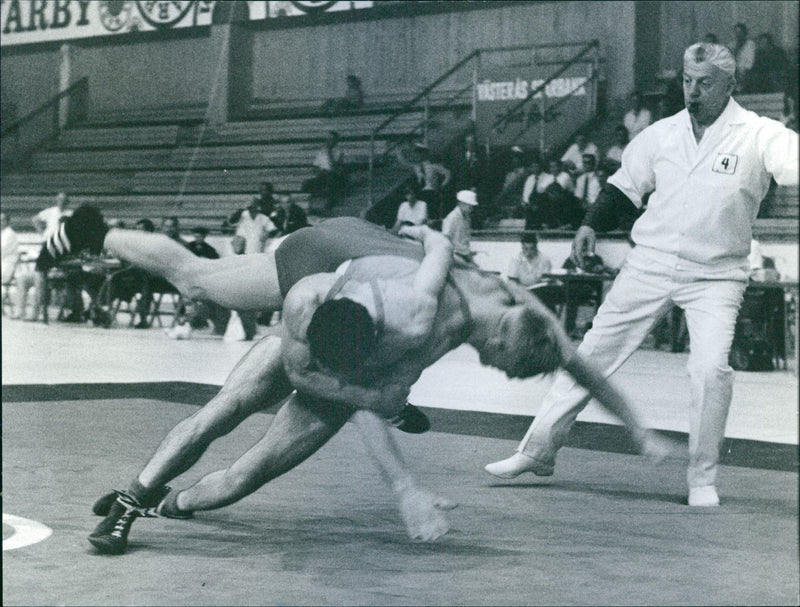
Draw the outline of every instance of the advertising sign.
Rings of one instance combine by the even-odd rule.
[[[561,68],[561,64],[534,65],[492,68],[478,77],[476,95],[476,126],[479,140],[495,146],[510,146],[547,147],[563,141],[592,115],[595,101],[595,83],[592,77],[592,62],[581,62],[573,65],[546,84],[542,90],[537,91],[546,80]]]
[[[207,26],[212,24],[214,9],[220,3],[216,0],[0,0],[0,45],[7,46],[32,43],[57,41],[140,32]],[[253,21],[277,17],[288,17],[373,7],[373,1],[292,1],[236,0],[247,4],[248,18]]]

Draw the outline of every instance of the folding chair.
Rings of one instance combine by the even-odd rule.
[[[11,289],[16,287],[16,277],[17,269],[24,260],[25,255],[24,252],[18,254],[17,258],[8,276],[2,276],[2,315],[6,317],[8,308],[8,316],[13,316],[14,304],[11,298]]]

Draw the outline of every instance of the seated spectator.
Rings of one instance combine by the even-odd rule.
[[[189,339],[193,329],[207,328],[209,319],[214,326],[214,334],[223,335],[230,315],[229,311],[213,302],[193,299],[185,304],[187,308],[186,322],[167,330],[167,336],[173,339]],[[184,246],[197,256],[210,259],[216,259],[220,257],[216,249],[205,241],[209,231],[201,225],[193,229],[194,240]]]
[[[780,120],[786,127],[796,131],[798,130],[798,121],[796,112],[794,99],[788,95],[784,95],[783,104],[783,108],[781,113]]]
[[[272,236],[279,237],[285,236],[299,229],[309,225],[306,213],[300,206],[293,202],[290,195],[283,194],[276,197],[278,204],[271,214],[270,219],[275,227],[275,230]]]
[[[571,193],[574,193],[575,185],[574,179],[572,174],[575,170],[574,164],[570,161],[563,162],[559,162],[559,167],[556,176],[556,182],[565,190]]]
[[[742,92],[749,73],[753,66],[755,59],[756,46],[753,40],[749,39],[747,27],[744,23],[737,23],[734,27],[734,39],[732,43],[727,46],[733,51],[736,62],[736,92]]]
[[[183,246],[187,246],[188,243],[180,236],[180,230],[179,219],[175,216],[170,216],[162,218],[161,232],[170,238]]]
[[[341,201],[347,185],[347,177],[343,154],[339,147],[339,134],[335,131],[330,131],[323,148],[318,151],[313,162],[313,168],[316,174],[304,183],[304,190],[325,199],[325,210],[329,211]]]
[[[628,131],[626,127],[622,125],[620,125],[615,128],[615,135],[614,144],[610,147],[606,153],[606,159],[610,160],[620,165],[621,163],[622,154],[629,141],[628,136]]]
[[[645,107],[641,93],[635,91],[631,96],[631,109],[624,115],[623,124],[627,131],[628,135],[628,141],[632,140],[638,134],[652,123],[652,116],[650,110]]]
[[[428,217],[427,203],[423,200],[418,199],[416,193],[416,187],[412,184],[407,184],[404,189],[405,199],[400,205],[398,209],[396,220],[391,231],[396,232],[404,225],[423,225],[427,223]]]
[[[259,194],[260,212],[268,217],[270,217],[274,210],[275,206],[275,200],[274,187],[272,183],[273,182],[263,181],[259,184]],[[235,223],[239,220],[238,219],[231,223]]]
[[[494,206],[499,207],[517,207],[522,199],[522,193],[527,174],[524,162],[524,154],[521,148],[514,146],[511,151],[508,161],[508,168],[503,177],[503,183],[500,191],[495,198]]]
[[[579,226],[584,213],[577,198],[570,192],[561,187],[560,184],[554,182],[548,186],[543,196],[538,199],[536,205],[532,205],[527,208],[525,216],[525,230],[566,228],[575,229]]]
[[[591,326],[591,321],[579,330],[576,326],[578,308],[583,305],[593,306],[596,311],[599,306],[602,298],[603,280],[599,278],[595,281],[582,282],[571,286],[569,300],[565,302],[565,309],[564,327],[568,335],[574,338],[582,336]],[[584,272],[588,274],[604,274],[610,276],[616,275],[617,271],[606,266],[603,259],[598,254],[584,255],[583,270],[577,268],[571,257],[567,258],[561,267],[571,272]]]
[[[575,137],[574,143],[570,145],[564,154],[561,158],[561,162],[571,161],[574,165],[578,173],[584,173],[586,169],[583,164],[583,159],[585,154],[591,154],[597,157],[598,153],[597,146],[593,143],[588,141],[586,135],[582,133],[578,133]]]
[[[755,58],[751,69],[747,74],[743,89],[748,93],[763,93],[782,92],[786,90],[789,67],[789,62],[783,49],[775,44],[771,34],[765,33],[758,35],[755,42],[756,46]]]
[[[235,223],[236,235],[242,236],[246,242],[246,254],[263,253],[268,236],[275,231],[276,227],[268,217],[261,212],[261,205],[259,197],[254,197],[251,201],[249,206],[243,211],[238,211],[231,216],[230,220],[234,220],[238,214],[238,218]]]
[[[539,199],[544,195],[545,187],[541,187],[544,178],[541,164],[539,160],[535,159],[529,164],[529,174],[525,181],[522,196],[521,203],[523,207],[537,206]]]
[[[323,112],[330,115],[358,110],[364,106],[364,95],[360,79],[356,76],[351,74],[346,77],[346,88],[344,97],[329,99],[323,104]]]
[[[596,156],[593,154],[583,154],[583,165],[586,170],[576,179],[575,195],[581,202],[582,207],[586,210],[595,202],[601,190],[601,184],[596,171]]]
[[[538,251],[538,239],[535,233],[531,231],[526,231],[520,236],[521,250],[509,263],[506,274],[508,279],[518,283],[525,287],[530,287],[542,282],[542,275],[551,271],[552,267],[551,261]]]
[[[709,43],[718,44],[718,38],[715,33],[710,32],[705,34],[703,38],[703,42]]]

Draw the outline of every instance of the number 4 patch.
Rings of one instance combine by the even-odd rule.
[[[712,171],[725,174],[734,174],[738,159],[737,155],[720,153],[717,157],[712,167]]]

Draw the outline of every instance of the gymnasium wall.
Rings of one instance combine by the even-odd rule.
[[[324,98],[343,94],[345,76],[352,72],[361,78],[367,95],[386,95],[418,91],[475,49],[540,44],[588,41],[597,37],[601,42],[601,52],[612,95],[623,96],[633,86],[632,71],[634,2],[535,2],[489,9],[343,23],[321,26],[262,31],[254,34],[254,60],[252,96],[260,99],[301,98]],[[472,75],[467,71],[463,76],[467,83]]]

